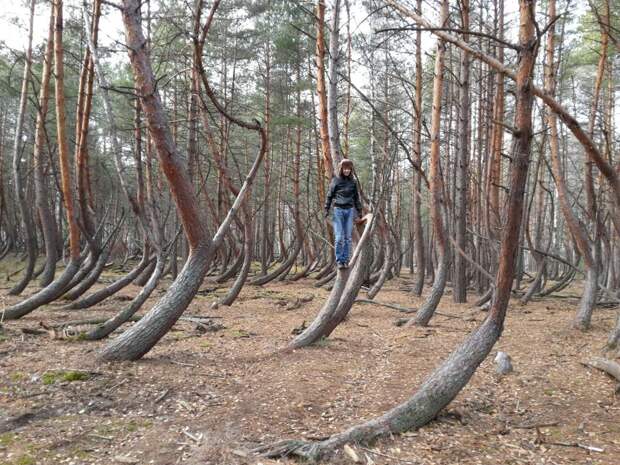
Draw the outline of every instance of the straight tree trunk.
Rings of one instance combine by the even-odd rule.
[[[327,92],[327,117],[328,123],[329,145],[332,163],[337,165],[342,159],[342,151],[340,145],[340,134],[338,122],[337,102],[338,96],[338,78],[340,58],[340,14],[341,0],[333,0],[333,5],[332,18],[330,24],[329,55],[328,83]]]
[[[462,51],[459,96],[459,123],[458,134],[459,142],[457,151],[456,170],[456,196],[454,204],[455,210],[455,233],[457,246],[462,250],[466,250],[466,214],[467,210],[468,168],[470,132],[470,107],[469,84],[470,66],[469,55],[467,51]],[[455,253],[455,261],[453,283],[453,300],[457,303],[465,303],[467,299],[466,261],[460,253]],[[462,0],[461,5],[462,28],[465,32],[469,29],[469,0]],[[467,34],[463,34],[463,40],[467,42]]]
[[[489,203],[489,207],[488,211],[489,219],[488,229],[490,237],[494,238],[498,236],[499,231],[502,227],[501,223],[500,204],[500,188],[502,180],[502,160],[503,138],[504,101],[505,97],[504,86],[504,75],[500,72],[496,72],[496,83],[495,96],[493,108],[493,116],[491,158],[488,181]],[[499,26],[499,39],[503,41],[504,31],[504,0],[498,0],[498,6],[497,19]],[[502,64],[504,60],[504,47],[499,43],[497,51],[497,60]]]
[[[425,273],[426,266],[425,259],[424,237],[421,216],[421,175],[414,170],[413,178],[413,235],[415,255],[416,270],[413,291],[415,295],[420,296],[424,285]],[[422,159],[421,152],[422,146],[421,142],[422,130],[422,72],[423,74],[422,60],[421,29],[416,32],[416,62],[415,66],[416,78],[415,99],[414,140],[414,161],[421,167]],[[422,0],[417,0],[417,10],[421,15]]]

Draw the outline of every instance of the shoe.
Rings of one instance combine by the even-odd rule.
[[[340,269],[346,269],[347,267],[346,263],[338,262],[337,264],[337,268]]]
[[[349,268],[349,264],[347,260],[346,262],[343,263],[343,267],[344,269],[348,269]]]

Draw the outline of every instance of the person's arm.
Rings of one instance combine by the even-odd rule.
[[[337,178],[333,177],[332,178],[330,182],[328,192],[327,194],[324,208],[325,212],[325,216],[328,216],[332,201],[335,193],[336,179]]]

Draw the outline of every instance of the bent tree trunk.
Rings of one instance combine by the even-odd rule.
[[[379,417],[366,422],[319,442],[286,441],[257,449],[256,452],[269,456],[295,455],[314,460],[332,453],[334,449],[350,442],[366,442],[381,436],[405,431],[421,427],[433,419],[445,406],[449,404],[469,381],[477,368],[487,356],[502,332],[513,279],[522,217],[523,194],[527,177],[532,132],[531,120],[533,96],[531,85],[535,46],[534,23],[534,0],[520,0],[520,15],[521,21],[520,34],[519,69],[517,75],[517,98],[515,114],[514,155],[511,171],[508,200],[507,223],[503,231],[494,300],[488,317],[422,384],[416,393],[408,400]]]
[[[254,247],[254,221],[251,214],[250,207],[247,202],[246,202],[242,208],[244,213],[244,237],[243,262],[239,273],[229,291],[217,304],[229,306],[236,300],[247,279],[251,266],[253,249]]]
[[[385,236],[386,248],[385,259],[378,278],[377,280],[370,290],[368,291],[367,296],[370,299],[374,299],[379,292],[386,280],[390,270],[393,265],[392,252],[393,243],[390,237],[390,233],[389,228],[385,227]]]
[[[18,319],[26,315],[34,310],[55,300],[63,294],[65,289],[77,272],[79,268],[79,261],[71,260],[61,275],[53,282],[32,296],[17,304],[7,308],[2,311],[1,319],[5,320]]]
[[[44,243],[46,260],[45,267],[39,279],[40,286],[45,287],[53,281],[56,269],[56,263],[58,259],[58,244],[57,227],[55,218],[50,209],[49,202],[49,195],[44,168],[43,146],[45,142],[45,119],[47,114],[49,98],[49,86],[51,73],[54,31],[53,15],[50,15],[50,24],[42,74],[35,134],[35,146],[33,158],[34,171],[35,201],[37,212],[40,220]]]
[[[573,322],[574,327],[581,330],[587,330],[590,324],[592,312],[596,301],[596,297],[598,276],[595,257],[593,256],[590,241],[584,228],[575,215],[572,208],[559,154],[559,142],[556,115],[547,109],[546,122],[550,129],[550,144],[551,166],[554,177],[561,209],[574,242],[577,248],[584,259],[584,266],[586,270],[586,282],[577,313]],[[547,38],[546,50],[547,60],[545,72],[545,80],[544,91],[553,96],[555,92],[554,45],[554,30],[553,26]],[[549,14],[555,15],[555,1],[551,0],[549,4]]]
[[[97,340],[102,339],[110,334],[123,324],[131,319],[149,297],[155,289],[161,278],[166,261],[164,256],[158,255],[155,269],[151,277],[145,286],[127,307],[105,322],[86,334],[86,339],[93,340]]]
[[[118,231],[123,223],[123,218],[121,218],[114,230],[110,232],[110,233],[100,248],[98,248],[99,254],[92,267],[84,278],[77,282],[77,284],[70,289],[66,289],[63,299],[73,301],[80,297],[97,282],[101,274],[110,255],[118,233]],[[69,286],[71,287],[72,282]]]
[[[39,292],[19,303],[3,310],[2,314],[4,319],[17,319],[56,299],[62,294],[77,272],[80,266],[80,234],[75,214],[72,184],[66,136],[66,124],[64,87],[63,44],[62,38],[63,22],[63,0],[56,0],[53,10],[54,18],[55,93],[56,103],[58,151],[60,163],[61,179],[61,189],[63,196],[69,229],[70,262],[61,276]]]
[[[327,337],[344,318],[352,306],[366,275],[369,265],[369,259],[371,255],[368,250],[371,245],[370,237],[374,226],[371,214],[367,216],[366,226],[353,255],[351,261],[352,268],[338,269],[335,282],[327,300],[318,314],[308,328],[289,343],[286,350],[298,349],[312,344],[322,337]]]
[[[424,303],[410,323],[415,325],[426,326],[432,317],[445,290],[449,263],[449,253],[447,249],[447,239],[446,228],[443,217],[444,191],[440,163],[440,139],[441,109],[444,67],[446,46],[444,40],[438,39],[434,73],[431,131],[430,165],[429,170],[431,195],[430,199],[431,215],[435,240],[437,248],[439,267],[435,275],[431,292]],[[443,1],[441,11],[441,21],[443,25],[448,22],[448,1]]]
[[[63,299],[73,301],[77,299],[90,289],[98,280],[111,253],[112,245],[101,252],[95,264],[86,277],[79,282],[73,289],[72,289],[64,294]]]
[[[106,299],[122,289],[134,281],[147,266],[150,262],[147,248],[141,260],[137,266],[127,274],[112,283],[108,286],[100,290],[66,306],[69,309],[81,309],[88,308]]]
[[[105,347],[100,353],[100,357],[105,360],[135,360],[141,358],[168,332],[190,303],[202,282],[212,256],[211,243],[206,234],[202,212],[198,209],[191,180],[173,139],[156,86],[151,64],[145,49],[146,42],[142,33],[140,5],[139,0],[124,0],[122,13],[130,60],[149,131],[156,147],[162,169],[169,183],[170,189],[181,218],[190,249],[188,259],[182,271],[161,299],[139,322]]]
[[[28,258],[24,274],[21,280],[13,286],[14,287],[7,292],[11,295],[19,295],[26,287],[32,278],[35,266],[37,252],[36,245],[35,229],[30,209],[27,204],[25,191],[22,185],[22,178],[20,174],[20,168],[22,157],[21,150],[24,122],[27,105],[28,84],[30,79],[30,72],[32,60],[32,49],[33,25],[35,6],[35,0],[31,0],[28,40],[27,50],[25,59],[24,72],[21,90],[19,107],[14,139],[13,154],[13,172],[15,193],[22,221],[23,234],[25,234],[25,242]]]
[[[145,42],[140,23],[140,0],[124,0],[122,13],[130,59],[149,130],[158,152],[161,167],[168,180],[174,201],[180,214],[189,247],[188,258],[181,272],[160,300],[140,321],[103,349],[99,356],[105,360],[135,360],[147,353],[171,328],[191,302],[203,280],[217,247],[221,244],[257,173],[266,151],[266,133],[258,124],[250,127],[259,131],[261,138],[261,148],[233,204],[212,240],[208,239],[202,213],[198,207],[190,177],[174,142],[157,89],[150,61],[145,49]],[[215,0],[202,33],[203,41],[220,1]],[[199,22],[201,5],[196,9]],[[222,113],[224,108],[217,107]]]
[[[611,332],[608,339],[607,344],[608,349],[612,350],[620,348],[620,311],[619,311],[614,329]]]

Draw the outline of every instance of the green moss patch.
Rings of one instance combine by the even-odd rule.
[[[43,374],[41,378],[44,385],[51,385],[57,382],[64,382],[87,381],[92,376],[87,372],[68,370],[70,371],[59,370],[57,371],[49,371]]]

